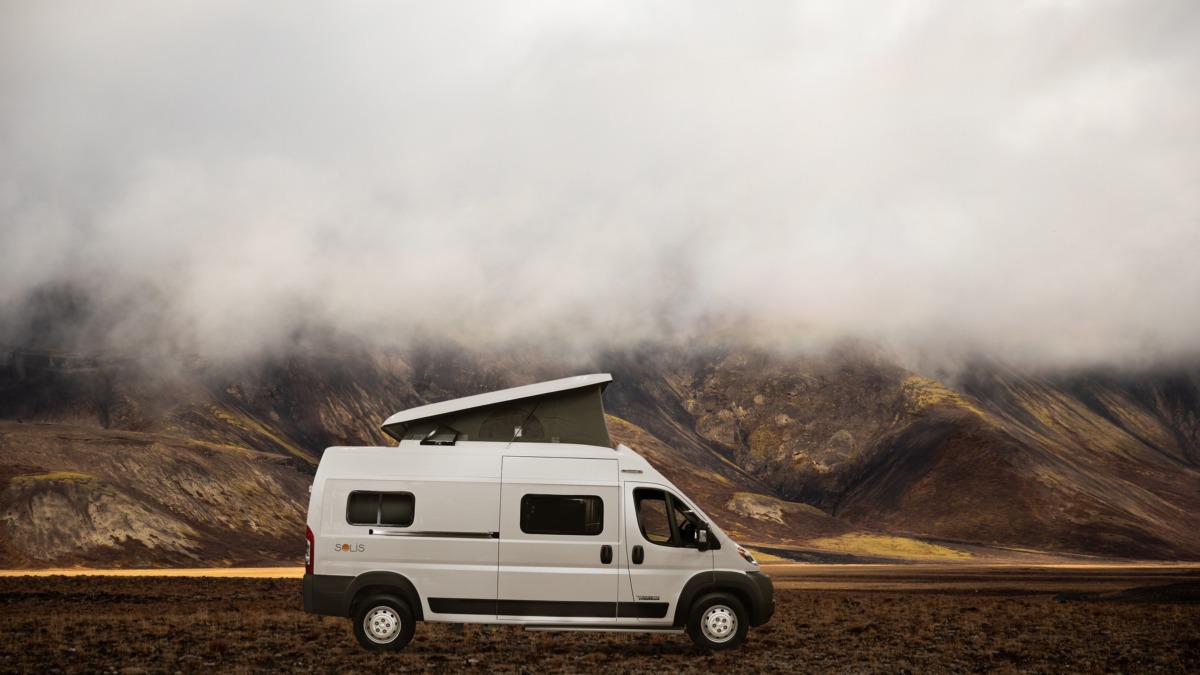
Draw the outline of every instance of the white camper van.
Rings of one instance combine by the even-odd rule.
[[[370,650],[401,650],[411,639],[416,621],[523,625],[529,630],[684,631],[702,648],[725,649],[740,645],[749,627],[767,623],[774,610],[773,585],[750,554],[727,537],[685,495],[628,446],[612,447],[604,420],[601,395],[612,376],[606,374],[575,377],[428,405],[397,413],[382,428],[399,441],[399,447],[337,447],[326,449],[315,476],[308,510],[306,568],[303,590],[305,612],[352,618],[359,643]]]

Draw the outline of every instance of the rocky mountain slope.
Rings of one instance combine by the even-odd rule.
[[[721,448],[732,460],[782,498],[814,505],[839,519],[866,528],[951,541],[1106,556],[1193,559],[1200,555],[1200,437],[1196,434],[1200,406],[1200,367],[1128,374],[1088,372],[1037,377],[983,362],[966,372],[957,390],[903,370],[866,345],[849,346],[818,358],[790,357],[733,349],[716,350],[647,375],[636,368],[625,379],[651,393],[672,392],[657,399],[657,408],[681,407],[694,421],[660,429],[669,444],[675,436],[699,437]]]
[[[720,345],[650,346],[574,360],[518,349],[495,355],[455,342],[388,350],[329,336],[296,344],[280,356],[234,365],[197,359],[181,362],[0,348],[0,566],[42,566],[80,564],[237,564],[298,561],[310,475],[324,446],[387,443],[377,427],[388,414],[414,405],[583,372],[609,371],[616,377],[605,398],[613,438],[641,451],[736,538],[797,559],[975,559],[1033,549],[1054,554],[1160,559],[1200,559],[1200,369],[1177,368],[1160,372],[1033,375],[984,364],[971,368],[951,387],[904,370],[873,345],[852,342],[822,354],[784,353]]]
[[[29,424],[0,419],[0,562],[10,567],[93,565],[140,566],[201,566],[262,563],[295,557],[295,532],[303,533],[308,479],[306,465],[281,455],[165,435],[56,424]]]

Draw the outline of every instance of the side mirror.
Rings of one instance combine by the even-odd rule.
[[[709,540],[709,530],[702,528],[697,531],[697,548],[702,552],[708,551],[710,547]]]

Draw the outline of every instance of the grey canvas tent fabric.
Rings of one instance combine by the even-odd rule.
[[[604,418],[602,399],[603,385],[586,387],[514,400],[383,426],[383,430],[397,440],[519,442],[584,444],[611,448],[612,444]]]

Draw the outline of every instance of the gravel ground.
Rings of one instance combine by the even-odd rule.
[[[926,588],[879,591],[780,589],[777,612],[769,625],[752,630],[740,650],[713,654],[697,651],[685,635],[526,632],[516,628],[467,625],[460,634],[442,624],[419,624],[413,643],[402,653],[366,653],[356,644],[348,620],[308,615],[301,610],[300,581],[292,579],[77,577],[0,577],[0,672],[175,673],[212,672],[447,672],[714,672],[893,673],[992,672],[1177,673],[1200,672],[1200,604],[1157,594],[1061,599],[1045,593],[988,595],[956,590],[931,592]]]

